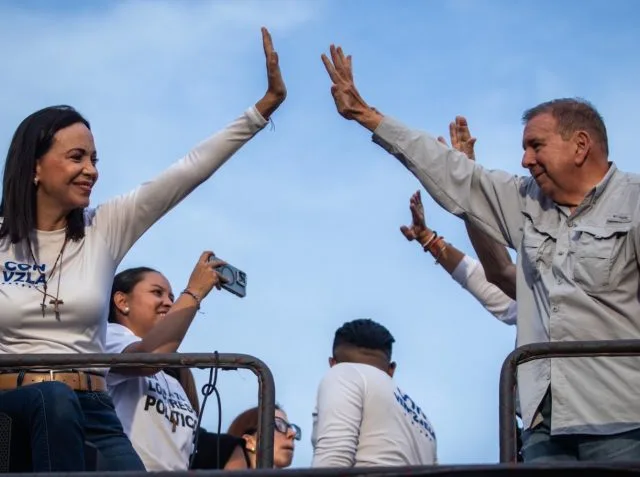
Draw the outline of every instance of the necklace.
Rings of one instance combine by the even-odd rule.
[[[64,301],[59,299],[59,294],[62,271],[62,259],[64,251],[68,242],[68,237],[65,237],[63,244],[51,270],[49,278],[45,278],[42,291],[35,285],[35,289],[43,295],[42,301],[40,305],[43,318],[45,317],[45,313],[47,306],[46,301],[47,297],[52,299],[48,303],[53,306],[56,320],[60,321],[60,311],[59,306],[65,303]],[[48,283],[54,274],[59,264],[60,270],[58,274],[56,294],[55,297],[48,293]],[[38,262],[35,258],[31,244],[29,241],[29,249],[35,265],[39,266]]]

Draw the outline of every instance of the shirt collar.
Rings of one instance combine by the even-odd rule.
[[[594,194],[597,199],[601,194],[602,194],[614,175],[617,171],[617,168],[614,162],[609,161],[609,169],[600,183],[595,186],[595,190]]]
[[[587,205],[592,205],[600,198],[607,188],[617,171],[617,168],[614,162],[609,161],[609,168],[607,172],[601,181],[589,192],[585,198],[584,203]]]

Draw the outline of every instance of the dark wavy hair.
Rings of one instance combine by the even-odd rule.
[[[2,199],[0,203],[0,215],[3,219],[0,229],[0,239],[8,237],[13,244],[27,239],[30,232],[36,228],[36,187],[33,180],[37,163],[51,148],[55,135],[58,131],[74,124],[81,123],[90,129],[90,123],[71,106],[60,105],[45,108],[33,113],[22,121],[15,132],[10,144],[4,168]],[[67,237],[75,241],[81,240],[85,234],[83,209],[73,209],[67,216]]]

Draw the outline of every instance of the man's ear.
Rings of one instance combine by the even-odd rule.
[[[329,367],[332,367],[337,364],[337,360],[333,357],[329,357],[331,358],[328,358]]]
[[[575,150],[575,157],[574,162],[577,167],[583,166],[593,144],[590,136],[587,131],[580,130],[575,132],[572,139],[573,139]]]
[[[388,373],[392,378],[395,372],[397,366],[395,362],[391,362],[389,365],[388,369]]]

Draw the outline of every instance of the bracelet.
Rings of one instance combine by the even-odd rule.
[[[431,252],[432,255],[435,255],[436,250],[437,252],[437,247],[439,243],[440,243],[444,240],[444,236],[437,236],[433,238],[435,239],[429,241],[425,246],[425,252],[427,251]]]
[[[442,240],[440,244],[439,254],[436,257],[435,264],[439,264],[439,263],[442,258],[446,258],[447,243]]]
[[[431,236],[423,246],[423,250],[426,252],[429,251],[429,248],[432,242],[434,242],[438,237],[438,235],[436,231],[435,230],[431,231],[433,232]]]
[[[424,251],[429,251],[436,259],[436,264],[438,264],[441,258],[445,256],[445,252],[447,245],[444,241],[444,236],[439,236],[434,240],[429,243],[428,250],[426,247]]]
[[[184,294],[191,296],[196,302],[198,311],[200,309],[200,305],[201,299],[199,296],[187,289],[184,289],[181,293],[181,295]]]

